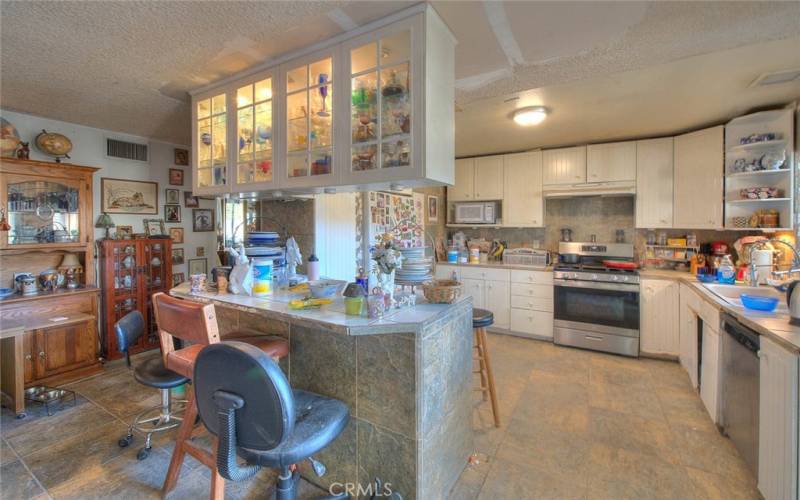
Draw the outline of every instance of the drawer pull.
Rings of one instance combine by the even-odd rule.
[[[594,336],[590,335],[586,335],[585,338],[588,340],[598,341],[602,341],[605,340],[601,337]]]

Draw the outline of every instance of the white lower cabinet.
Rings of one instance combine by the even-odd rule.
[[[501,329],[508,329],[510,320],[510,287],[508,281],[489,280],[485,282],[485,308],[489,310],[493,313],[494,319],[493,327]]]
[[[679,311],[680,303],[680,287],[678,282],[672,280],[644,279],[641,284],[640,337],[640,350],[644,353],[678,356],[680,349],[680,315]]]
[[[511,312],[510,331],[515,332],[532,335],[541,338],[553,338],[553,312],[538,311],[523,309],[516,309],[512,308]]]
[[[698,347],[697,343],[698,337],[697,331],[698,321],[698,316],[697,311],[700,299],[689,285],[680,284],[680,300],[679,359],[681,364],[689,375],[693,388],[698,388]]]
[[[715,423],[719,422],[719,379],[720,357],[720,337],[718,331],[713,328],[711,324],[704,322],[703,326],[702,349],[702,353],[700,371],[700,396],[710,416]]]
[[[473,308],[485,308],[485,303],[484,298],[485,294],[484,281],[478,279],[462,278],[461,280],[463,288],[463,295],[472,297]]]
[[[758,487],[765,500],[798,499],[798,419],[798,356],[785,350],[762,335],[759,355],[760,359],[759,416],[759,458]]]

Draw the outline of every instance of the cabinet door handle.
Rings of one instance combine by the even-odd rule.
[[[40,351],[38,354],[40,358],[44,359],[46,356],[45,352],[44,351]]]
[[[28,354],[25,356],[25,360],[31,361],[32,359],[32,355],[30,354]]]

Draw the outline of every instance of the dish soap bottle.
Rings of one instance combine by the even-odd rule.
[[[717,271],[717,278],[719,283],[730,284],[735,284],[736,270],[729,254],[725,254],[721,259]]]

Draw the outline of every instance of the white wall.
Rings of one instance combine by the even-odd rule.
[[[335,279],[345,280],[349,282],[354,281],[357,273],[356,258],[356,250],[358,245],[356,237],[356,196],[361,196],[361,193],[339,193],[335,194],[320,194],[315,197],[314,217],[315,229],[315,252],[320,262],[320,276]],[[303,256],[306,261],[309,256]]]
[[[105,157],[106,136],[133,142],[142,142],[143,138],[0,109],[0,114],[17,128],[22,140],[31,143],[31,160],[53,161],[51,157],[39,152],[34,145],[34,138],[43,129],[65,135],[73,142],[73,149],[67,161],[75,164],[100,168],[94,175],[93,196],[93,223],[101,213],[101,177],[154,181],[158,183],[159,211],[157,215],[113,214],[112,218],[117,225],[131,225],[136,233],[144,233],[143,218],[164,218],[165,189],[172,188],[181,190],[180,199],[182,222],[165,224],[165,228],[184,227],[184,244],[176,244],[174,248],[184,248],[185,264],[173,267],[173,273],[183,273],[188,280],[188,259],[197,258],[197,247],[205,247],[205,256],[208,260],[208,271],[216,264],[216,232],[192,232],[191,208],[185,208],[183,201],[183,191],[191,191],[191,168],[174,166],[174,147],[188,149],[188,147],[149,140],[150,164]],[[170,186],[168,180],[169,168],[181,168],[184,172],[184,186]],[[201,208],[214,208],[216,202],[209,200],[200,200]],[[101,238],[105,231],[101,229],[95,229],[95,238]]]

